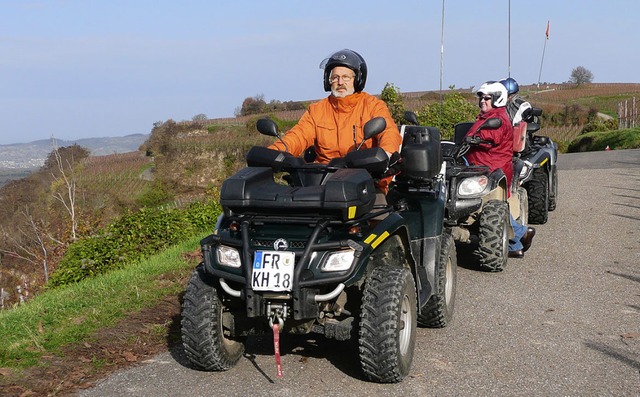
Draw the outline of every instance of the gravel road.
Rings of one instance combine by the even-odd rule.
[[[550,213],[548,224],[536,226],[537,233],[531,248],[523,259],[510,259],[504,273],[480,272],[462,257],[459,261],[456,309],[453,323],[445,329],[419,329],[411,375],[400,384],[384,385],[365,382],[359,371],[356,344],[326,340],[322,338],[281,336],[284,379],[276,378],[271,341],[268,337],[252,339],[245,356],[235,368],[223,373],[208,373],[190,369],[180,349],[161,354],[138,366],[115,374],[91,388],[80,392],[79,396],[256,396],[362,396],[640,396],[640,150],[612,151],[559,155],[559,199],[557,209]]]

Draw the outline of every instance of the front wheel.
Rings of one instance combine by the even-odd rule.
[[[223,371],[231,368],[239,361],[244,351],[244,346],[242,342],[227,338],[223,324],[224,305],[219,298],[216,290],[207,276],[202,264],[195,269],[187,286],[182,307],[182,314],[181,329],[183,346],[189,361],[199,369],[209,371]]]
[[[366,377],[370,380],[383,383],[393,383],[400,382],[409,372],[411,366],[415,344],[416,334],[416,324],[417,302],[414,277],[411,272],[405,268],[383,265],[373,269],[365,284],[362,300],[359,337],[359,353],[361,366]]]
[[[437,265],[436,270],[435,291],[425,306],[418,315],[418,324],[423,327],[442,328],[446,326],[451,322],[454,310],[457,278],[457,255],[454,240],[450,233],[445,233],[442,237],[442,241],[440,255]]]
[[[509,246],[508,231],[510,226],[509,215],[509,211],[507,202],[496,200],[489,200],[482,209],[479,221],[479,235],[478,252],[481,267],[494,272],[498,272],[503,270],[507,263]]]

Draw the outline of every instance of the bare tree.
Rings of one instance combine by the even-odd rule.
[[[0,252],[2,252],[9,256],[23,260],[37,266],[42,265],[45,282],[48,282],[49,271],[48,268],[48,260],[49,244],[52,242],[59,245],[64,243],[54,238],[51,234],[46,232],[47,228],[45,224],[44,220],[36,221],[31,214],[28,207],[22,212],[27,222],[28,231],[19,226],[16,233],[9,233],[3,227],[1,233],[4,240],[11,245],[6,248],[0,248]]]
[[[4,305],[5,306],[4,302],[9,300],[10,296],[11,295],[7,292],[6,292],[4,288],[0,288],[0,310],[4,309]]]
[[[591,71],[582,66],[578,66],[572,70],[569,82],[574,84],[579,85],[586,83],[591,83],[594,77]]]
[[[54,181],[62,184],[64,189],[64,194],[60,192],[54,192],[53,197],[57,200],[62,203],[70,217],[71,225],[71,235],[74,242],[77,238],[78,218],[76,212],[76,189],[77,191],[76,178],[73,166],[68,160],[63,162],[56,140],[52,136],[51,140],[52,144],[52,153],[54,156],[59,174],[53,172],[52,174]]]

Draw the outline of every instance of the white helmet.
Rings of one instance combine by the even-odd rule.
[[[492,98],[492,107],[503,107],[507,105],[508,94],[507,90],[505,86],[499,82],[493,81],[488,81],[483,83],[477,91],[478,96],[486,95],[490,95]]]

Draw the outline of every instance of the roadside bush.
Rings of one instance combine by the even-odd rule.
[[[587,133],[581,135],[570,143],[567,149],[567,153],[605,150],[607,146],[612,150],[621,149],[632,149],[640,147],[640,128],[627,129],[604,131],[596,131]]]
[[[49,286],[56,287],[75,282],[134,263],[145,257],[154,254],[210,228],[212,229],[221,210],[220,205],[213,201],[195,202],[183,209],[174,208],[164,209],[156,209],[144,208],[136,212],[127,214],[106,228],[103,233],[79,240],[71,244],[56,270],[50,277]]]
[[[452,139],[454,132],[454,125],[460,122],[475,120],[479,111],[478,107],[470,102],[460,93],[454,92],[444,96],[442,103],[433,103],[425,106],[416,112],[420,125],[425,125],[439,128],[441,135],[441,139]]]
[[[618,121],[615,119],[609,119],[605,120],[597,118],[592,120],[585,124],[581,132],[581,134],[597,131],[609,131],[618,129]]]
[[[386,83],[381,93],[380,98],[382,100],[386,103],[389,110],[393,119],[398,126],[405,123],[404,118],[405,106],[399,89],[390,83]]]

